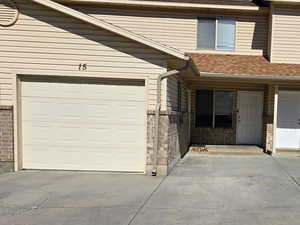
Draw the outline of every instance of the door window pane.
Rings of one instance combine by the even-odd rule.
[[[213,125],[213,91],[211,90],[198,90],[196,96],[196,126],[199,127],[212,127]]]
[[[218,19],[217,22],[217,49],[226,50],[234,50],[235,48],[235,21],[230,19]]]
[[[216,23],[215,19],[209,19],[199,18],[198,21],[198,35],[197,46],[198,48],[211,49],[215,49],[215,23]]]
[[[215,127],[230,128],[232,127],[232,119],[233,103],[233,99],[234,95],[232,91],[216,91],[215,94]]]

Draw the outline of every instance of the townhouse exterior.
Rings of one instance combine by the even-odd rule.
[[[278,151],[296,151],[300,149],[300,38],[300,1],[290,0],[251,1],[241,0],[218,1],[213,0],[51,0],[0,0],[0,161],[9,163],[14,170],[29,169],[86,170],[134,172],[166,175],[186,152],[190,144],[239,145],[259,145],[272,154]]]

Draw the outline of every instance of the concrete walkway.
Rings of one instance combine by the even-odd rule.
[[[53,172],[27,171],[0,175],[0,225],[105,225],[214,225],[298,225],[300,220],[300,158],[273,158],[267,155],[251,156],[208,156],[193,154],[188,154],[174,169],[169,177],[163,178],[139,175],[111,174],[80,172]]]

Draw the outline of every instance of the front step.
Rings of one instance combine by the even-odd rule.
[[[275,157],[300,157],[300,150],[298,149],[277,149],[275,154],[272,155]]]
[[[190,151],[192,154],[211,155],[262,155],[264,154],[263,149],[257,146],[235,145],[193,145],[190,147]]]

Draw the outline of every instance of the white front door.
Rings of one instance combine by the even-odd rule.
[[[263,92],[257,91],[238,91],[238,104],[237,127],[237,144],[249,144],[260,145],[262,141],[262,127],[263,121],[262,123],[263,109]]]
[[[277,122],[276,145],[277,148],[298,149],[300,148],[300,124],[299,126],[300,119],[300,92],[284,91],[280,91],[278,98],[278,111]]]

